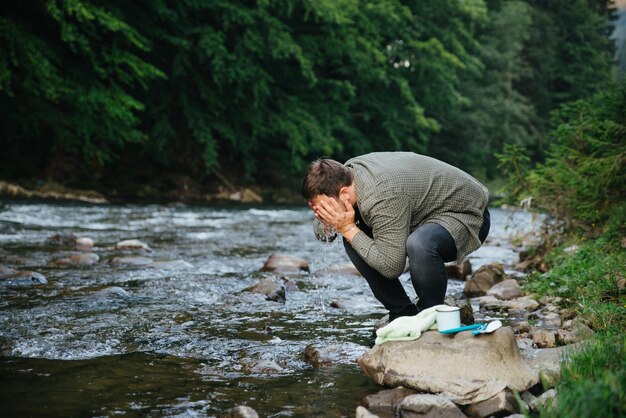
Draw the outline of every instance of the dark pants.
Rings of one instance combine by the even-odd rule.
[[[347,254],[355,266],[367,281],[374,295],[390,313],[390,319],[405,315],[413,315],[432,306],[443,303],[447,286],[447,276],[444,262],[454,261],[457,255],[457,251],[453,237],[444,227],[434,223],[426,223],[415,230],[407,239],[407,254],[409,259],[410,273],[412,284],[419,299],[416,307],[411,301],[399,280],[386,278],[366,263],[344,238],[344,246]],[[483,217],[483,224],[479,232],[479,240],[484,243],[490,228],[490,213],[486,208]],[[357,212],[360,229],[372,238],[372,230],[361,220]]]

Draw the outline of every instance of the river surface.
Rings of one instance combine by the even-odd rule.
[[[315,240],[311,229],[313,215],[306,207],[207,207],[152,205],[108,205],[42,204],[0,200],[0,265],[18,270],[33,270],[46,276],[48,284],[13,287],[0,279],[0,403],[4,416],[167,417],[215,416],[236,405],[249,405],[263,417],[352,417],[361,398],[383,389],[364,376],[355,361],[366,349],[374,325],[386,312],[372,296],[364,279],[347,273],[323,272],[327,267],[349,263],[338,240],[326,244]],[[518,258],[509,238],[531,230],[534,224],[529,214],[493,208],[492,229],[487,243],[470,257],[474,270],[486,263],[514,264]],[[286,254],[308,260],[311,272],[291,275],[300,290],[288,290],[285,302],[267,301],[263,295],[243,291],[248,287],[272,275],[259,270],[271,254]],[[55,266],[54,260],[73,254],[72,249],[51,245],[45,240],[59,233],[93,238],[100,262],[89,266]],[[130,254],[115,249],[116,242],[136,238],[148,244],[153,251],[143,255],[157,261],[184,260],[188,264],[165,264],[163,269],[111,263],[112,258]],[[305,346],[336,347],[333,366],[314,368],[304,358]],[[464,284],[450,279],[448,293],[460,293]],[[414,294],[406,274],[401,279],[410,295]]]

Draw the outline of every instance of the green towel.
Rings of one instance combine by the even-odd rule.
[[[388,341],[406,341],[418,339],[421,335],[423,331],[436,328],[436,309],[445,305],[437,305],[422,311],[416,315],[412,316],[406,316],[397,318],[385,326],[377,330],[375,344],[378,345]]]

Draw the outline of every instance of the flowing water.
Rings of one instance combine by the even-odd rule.
[[[360,399],[381,389],[362,374],[355,361],[366,349],[375,322],[385,314],[362,278],[347,273],[323,272],[326,267],[348,263],[339,240],[329,244],[316,241],[311,230],[312,213],[305,207],[202,207],[150,205],[106,205],[43,204],[0,201],[0,265],[14,269],[36,271],[46,276],[48,284],[21,286],[0,279],[0,403],[4,416],[123,416],[180,417],[215,416],[236,405],[248,405],[264,417],[353,416]],[[492,209],[492,229],[488,243],[470,257],[474,269],[490,261],[511,265],[518,258],[507,238],[531,229],[532,220],[527,213]],[[300,290],[288,290],[283,303],[243,290],[272,274],[259,271],[271,254],[286,254],[308,260],[311,272],[289,275]],[[86,266],[55,265],[53,261],[74,254],[71,249],[48,244],[46,239],[59,233],[93,238],[100,262]],[[110,260],[130,254],[115,249],[115,243],[127,239],[140,239],[153,249],[144,255],[156,261],[186,261],[145,267],[114,263]],[[314,368],[305,360],[304,351],[311,344],[318,348],[336,347],[332,366]],[[462,282],[450,281],[448,293],[461,292]],[[414,294],[407,275],[400,277],[409,294]]]

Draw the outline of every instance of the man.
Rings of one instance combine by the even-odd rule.
[[[332,159],[318,159],[309,166],[302,185],[302,194],[313,210],[318,221],[342,235],[346,252],[355,266],[367,281],[374,295],[389,312],[389,321],[401,316],[414,315],[423,310],[443,302],[447,286],[447,276],[444,262],[461,261],[484,242],[490,227],[490,216],[487,209],[488,190],[473,177],[459,169],[430,157],[408,152],[377,152],[353,158],[342,164]],[[407,256],[412,284],[418,297],[417,306],[412,303],[398,278],[405,271]]]

